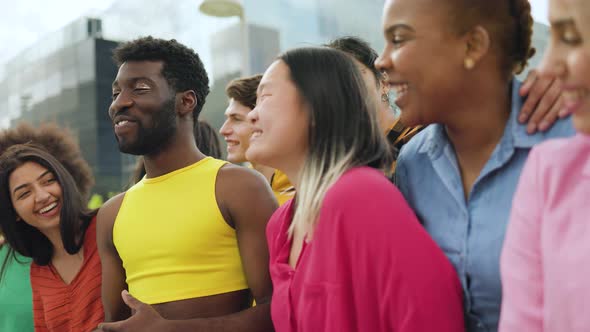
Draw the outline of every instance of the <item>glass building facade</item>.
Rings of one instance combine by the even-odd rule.
[[[101,39],[101,22],[97,19],[84,18],[57,32],[25,51],[7,65],[4,78],[0,83],[0,114],[9,114],[11,127],[19,122],[24,121],[37,125],[47,122],[55,122],[61,126],[69,128],[77,138],[83,154],[91,166],[96,178],[95,192],[103,194],[120,191],[127,180],[135,158],[124,156],[119,152],[107,111],[110,104],[112,79],[116,76],[117,68],[111,59],[112,50],[119,43]]]

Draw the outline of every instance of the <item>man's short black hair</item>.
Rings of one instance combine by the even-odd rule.
[[[324,45],[324,46],[344,52],[351,56],[369,69],[373,73],[378,85],[382,79],[382,75],[376,68],[374,64],[378,56],[377,52],[372,48],[370,47],[368,43],[360,38],[353,36],[346,36],[335,39]]]
[[[192,90],[195,92],[197,99],[197,104],[193,112],[193,118],[196,124],[196,122],[205,102],[206,98],[210,91],[208,75],[199,56],[193,49],[189,48],[173,39],[167,40],[155,38],[148,36],[124,43],[117,47],[113,52],[113,59],[119,66],[125,62],[132,61],[163,61],[162,74],[174,91],[181,92]]]

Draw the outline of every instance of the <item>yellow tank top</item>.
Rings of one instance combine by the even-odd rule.
[[[282,205],[290,199],[294,197],[295,193],[295,190],[293,186],[290,182],[287,176],[282,172],[276,169],[271,179],[271,188],[274,194],[278,201],[279,205]]]
[[[240,259],[235,230],[226,223],[218,207],[215,194],[215,185],[218,171],[226,162],[208,157],[194,164],[156,178],[143,179],[126,192],[113,228],[113,238],[114,244],[122,260],[130,293],[141,301],[151,304],[155,304],[225,293],[248,288]]]

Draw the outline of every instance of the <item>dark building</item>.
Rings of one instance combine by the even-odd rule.
[[[101,39],[101,21],[97,19],[85,18],[72,23],[63,29],[49,36],[22,53],[7,65],[4,78],[0,83],[0,114],[10,116],[12,126],[19,122],[24,121],[37,125],[46,122],[57,122],[60,126],[67,127],[77,136],[82,152],[94,171],[96,179],[95,192],[105,195],[111,192],[120,192],[126,183],[134,161],[134,157],[121,154],[118,150],[111,123],[107,111],[111,101],[111,84],[117,72],[117,67],[112,60],[112,51],[118,44],[112,41]]]

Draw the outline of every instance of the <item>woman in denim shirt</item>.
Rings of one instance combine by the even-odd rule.
[[[520,85],[513,76],[523,70],[534,51],[530,48],[533,22],[528,0],[452,0],[446,1],[424,0],[388,0],[385,5],[383,20],[384,35],[387,41],[384,51],[376,63],[379,69],[387,72],[390,85],[398,91],[397,103],[402,110],[402,122],[407,126],[430,125],[415,137],[402,149],[398,161],[396,180],[400,189],[429,233],[444,251],[458,272],[463,287],[466,325],[469,332],[497,332],[501,300],[499,258],[515,188],[522,168],[530,150],[534,145],[548,138],[573,135],[570,121],[561,121],[544,133],[527,135],[526,126],[518,123],[518,113],[523,102],[518,92]]]

